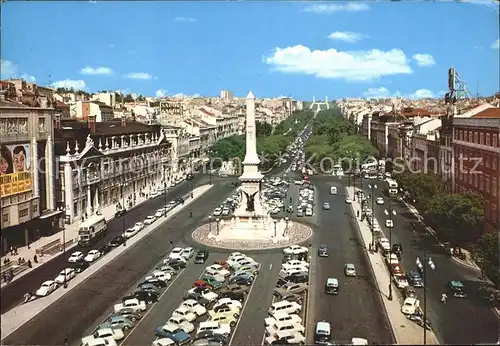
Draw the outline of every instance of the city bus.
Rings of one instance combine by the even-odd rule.
[[[100,215],[92,215],[86,220],[81,223],[79,227],[78,234],[78,244],[83,247],[88,247],[92,245],[97,241],[106,235],[107,229],[107,224],[104,216]]]

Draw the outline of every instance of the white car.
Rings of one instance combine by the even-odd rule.
[[[138,231],[142,231],[140,230],[144,229],[144,224],[140,222],[138,222],[132,227],[138,230]]]
[[[393,220],[389,219],[387,220],[386,220],[385,224],[387,228],[392,228],[394,227]]]
[[[382,197],[377,197],[376,199],[376,203],[380,205],[383,205],[384,203],[384,201]]]
[[[231,272],[222,266],[218,264],[212,264],[214,265],[209,266],[205,269],[205,273],[206,273],[213,276],[219,275],[225,277],[226,277],[230,276]]]
[[[186,247],[188,248],[184,248],[181,254],[181,258],[182,257],[188,260],[194,255],[194,249],[191,247]]]
[[[152,224],[156,221],[156,217],[154,216],[149,216],[144,220],[144,224],[146,225],[150,225]]]
[[[123,234],[123,237],[129,239],[138,234],[139,230],[138,230],[135,228],[127,228]]]
[[[199,327],[197,331],[197,334],[199,334],[206,331],[212,331],[213,334],[217,334],[227,336],[231,333],[231,329],[229,324],[221,324],[217,322],[211,321],[208,321],[200,323]]]
[[[403,314],[410,315],[415,313],[419,307],[419,300],[418,300],[415,298],[406,298],[401,308],[401,311]]]
[[[271,316],[266,318],[265,319],[265,325],[268,326],[272,325],[278,322],[291,322],[294,324],[302,324],[302,319],[299,315],[295,314],[281,313],[274,313],[269,315]]]
[[[351,198],[347,197],[345,199],[345,203],[347,204],[351,204],[352,202]]]
[[[50,280],[42,283],[42,284],[40,287],[35,293],[36,296],[43,297],[48,295],[54,291],[58,286],[56,282],[51,280]]]
[[[64,284],[64,282],[67,282],[76,276],[75,270],[72,268],[67,268],[63,270],[60,273],[54,280],[57,284]]]
[[[130,309],[136,312],[143,311],[145,311],[147,308],[146,302],[133,298],[134,299],[128,299],[121,303],[117,304],[114,305],[114,312],[118,312],[124,309]]]
[[[222,209],[220,208],[216,208],[213,213],[214,216],[221,216],[222,214]]]
[[[215,309],[220,306],[225,305],[229,306],[232,310],[233,309],[241,310],[242,306],[241,302],[227,298],[221,298],[223,299],[219,299],[213,307],[213,309]]]
[[[309,268],[309,263],[305,261],[294,260],[290,260],[283,264],[282,263],[282,267],[284,270],[288,270],[297,267],[304,267]]]
[[[182,253],[184,249],[179,247],[177,247],[172,250],[168,257],[171,258],[178,258],[182,257]]]
[[[401,275],[394,275],[393,278],[392,278],[397,288],[402,289],[409,286],[409,284],[405,277]]]
[[[161,218],[160,217],[164,216],[165,212],[165,209],[161,208],[162,209],[158,209],[156,213],[153,215],[157,218]]]
[[[172,279],[172,275],[169,273],[161,271],[154,271],[153,273],[145,278],[145,280],[149,280],[150,279],[155,278],[162,281],[167,282]]]
[[[213,293],[209,288],[205,289],[201,292],[200,292],[202,297],[210,302],[211,302],[215,301],[218,297],[218,294],[214,292]],[[197,288],[193,288],[189,290],[188,293],[191,294],[196,292]]]
[[[192,323],[188,321],[183,317],[179,315],[173,315],[167,322],[166,326],[168,327],[166,328],[171,328],[174,326],[176,326],[181,329],[188,334],[193,332],[195,328],[193,323]]]
[[[197,316],[195,313],[193,313],[189,308],[181,306],[175,310],[174,311],[172,316],[179,316],[183,318],[189,322],[192,322],[196,320]]]
[[[125,337],[123,331],[120,329],[105,328],[101,328],[96,331],[91,335],[85,337],[81,339],[81,344],[83,345],[90,344],[91,341],[98,339],[113,340],[113,341],[122,339]]]
[[[72,253],[68,259],[68,262],[72,263],[76,263],[77,262],[83,260],[84,256],[84,254],[82,252],[78,251],[73,253]]]
[[[183,302],[180,307],[184,307],[188,309],[192,312],[199,316],[201,316],[207,313],[207,309],[196,301],[197,300],[192,299],[188,299]]]
[[[172,346],[176,345],[175,341],[174,341],[169,338],[158,338],[152,342],[152,346]]]
[[[308,253],[308,248],[306,247],[301,246],[297,245],[293,245],[284,249],[283,252],[285,254],[290,254],[294,255]]]
[[[156,192],[154,192],[150,194],[149,199],[154,199],[160,196],[160,195],[159,193],[155,191]]]
[[[265,338],[264,343],[269,345],[273,344],[274,341],[279,340],[281,341],[286,340],[288,344],[299,345],[304,345],[306,340],[304,334],[301,332],[294,330],[285,330],[283,331],[279,331],[274,334],[270,336]]]
[[[305,212],[305,216],[313,216],[313,210],[311,208],[307,208]]]
[[[93,249],[95,250],[90,250],[84,258],[84,261],[88,262],[92,262],[96,260],[101,257],[101,253],[97,250]]]
[[[232,252],[229,256],[227,260],[229,261],[230,260],[234,260],[235,258],[242,257],[247,257],[246,255],[240,252]]]

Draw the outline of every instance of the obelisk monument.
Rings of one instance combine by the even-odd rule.
[[[241,189],[242,196],[240,204],[234,214],[237,217],[262,217],[267,215],[263,209],[261,202],[260,189],[263,176],[260,172],[258,168],[260,161],[257,152],[256,125],[255,118],[255,95],[250,91],[246,98],[246,151],[244,159],[242,163],[243,167],[243,172],[239,179],[242,184]]]

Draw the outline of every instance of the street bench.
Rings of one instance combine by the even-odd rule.
[[[53,254],[60,251],[61,241],[60,239],[57,239],[53,241],[36,249],[35,252],[37,255],[42,256],[46,254]]]
[[[26,262],[22,264],[17,264],[17,262],[12,262],[12,261],[4,266],[2,263],[1,270],[0,276],[1,274],[3,277],[3,274],[8,272],[12,269],[14,277],[18,275],[29,268],[28,263]]]

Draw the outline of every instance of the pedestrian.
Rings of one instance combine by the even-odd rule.
[[[15,254],[14,248],[12,245],[10,248],[10,252],[13,257]]]
[[[2,275],[3,280],[6,284],[8,280],[7,276],[7,274],[5,271]]]
[[[32,264],[31,260],[28,260],[27,265],[29,266],[27,267],[31,269],[32,268]]]
[[[28,239],[26,244],[28,249],[30,249],[30,242]]]
[[[13,279],[14,275],[13,269],[11,269],[13,268],[9,269],[9,281],[11,281]]]
[[[38,259],[36,253],[33,258],[34,262],[34,263],[38,263]]]
[[[18,255],[18,250],[17,246],[14,246],[14,255]]]

